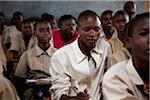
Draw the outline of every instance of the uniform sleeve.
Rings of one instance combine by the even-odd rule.
[[[27,78],[27,72],[28,68],[27,59],[27,52],[24,52],[20,58],[15,71],[15,76],[17,76],[23,78]]]
[[[71,86],[69,74],[68,76],[65,72],[65,68],[67,65],[66,59],[68,59],[64,56],[66,55],[61,55],[57,54],[59,55],[53,55],[51,61],[51,65],[52,65],[49,69],[50,73],[52,77],[52,86],[50,90],[55,100],[60,100],[61,95],[64,94],[68,94],[70,86]]]
[[[107,60],[107,67],[110,68],[111,66],[116,64],[117,62],[114,57],[113,54],[109,56]]]
[[[104,99],[105,100],[137,100],[139,99],[135,97],[132,92],[129,88],[120,78],[116,76],[109,78],[108,79],[108,75],[107,72],[104,76],[102,84],[102,91]]]
[[[20,44],[18,44],[22,41],[20,41],[20,37],[18,33],[17,35],[15,34],[17,36],[13,36],[11,39],[11,45],[9,49],[10,50],[14,50],[19,52],[19,48]]]

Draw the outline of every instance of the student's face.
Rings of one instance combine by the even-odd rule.
[[[136,5],[131,3],[130,2],[127,6],[127,13],[133,15],[135,14],[136,10]]]
[[[116,31],[123,32],[124,32],[124,29],[127,22],[127,19],[125,15],[119,15],[114,18],[113,19],[113,26],[118,30]]]
[[[22,23],[21,28],[21,30],[25,36],[31,36],[33,32],[33,24],[30,22],[24,22],[26,23]]]
[[[96,42],[99,38],[101,30],[102,30],[101,27],[101,23],[98,17],[94,18],[93,17],[89,17],[86,19],[81,19],[77,28],[77,32],[79,33],[80,37],[80,42],[87,47],[94,47]]]
[[[0,16],[0,25],[2,25],[5,21],[4,17],[2,16]]]
[[[70,19],[62,21],[61,29],[63,33],[66,33],[63,35],[67,34],[65,35],[69,35],[73,36],[76,30],[76,23],[74,19]]]
[[[103,28],[107,30],[111,30],[113,28],[112,25],[112,13],[108,13],[104,15],[101,19]]]
[[[49,43],[50,40],[52,35],[52,30],[50,24],[45,22],[42,22],[38,23],[36,28],[35,33],[38,39],[38,42],[44,44],[45,43]]]
[[[135,28],[133,30],[133,34],[131,38],[129,38],[129,43],[131,50],[133,58],[134,57],[140,60],[141,61],[148,62],[149,60],[149,43],[150,45],[149,41],[150,35],[150,31],[149,26],[150,28],[149,23],[149,18],[147,17],[143,18],[142,17],[135,26]]]
[[[15,15],[13,18],[13,23],[15,24],[19,24],[23,19],[22,15]]]

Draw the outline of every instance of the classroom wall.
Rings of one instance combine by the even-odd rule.
[[[6,14],[6,19],[9,20],[12,16],[12,15],[15,11],[19,11],[23,12],[25,18],[33,17],[39,17],[45,12],[52,14],[58,19],[61,15],[66,14],[71,14],[77,18],[78,15],[81,11],[89,9],[90,10],[92,10],[96,12],[100,15],[104,10],[110,9],[114,11],[120,10],[123,9],[123,4],[124,6],[125,1],[108,1],[110,0],[102,1],[94,1],[90,0],[92,1],[0,1],[0,11],[4,12],[5,16]],[[140,13],[144,11],[144,1],[135,1],[135,2],[137,5],[137,13]]]

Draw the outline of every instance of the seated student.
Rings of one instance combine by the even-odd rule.
[[[6,36],[5,35],[6,39],[5,39],[6,43],[5,44],[7,43],[8,44],[6,40],[7,40],[7,34],[8,34],[8,36],[10,36],[10,48],[8,50],[6,50],[6,55],[7,55],[8,63],[7,63],[7,72],[9,77],[12,77],[11,74],[14,74],[15,69],[19,60],[20,57],[24,51],[25,52],[28,48],[31,48],[31,42],[30,41],[32,37],[32,34],[33,34],[33,25],[30,20],[24,20],[21,22],[21,31],[18,31],[15,26],[12,26],[12,27],[11,26],[5,27],[8,30],[5,32],[6,33]],[[32,42],[32,44],[35,44],[35,42]],[[30,44],[30,47],[28,46]],[[11,29],[8,28],[10,27]],[[8,31],[8,33],[6,33]],[[6,48],[7,45],[5,47]],[[9,30],[11,30],[9,31]],[[13,34],[13,33],[15,33]],[[5,30],[5,29],[4,29]],[[9,34],[8,33],[9,33]]]
[[[100,89],[100,84],[103,77],[104,71],[106,67],[105,62],[108,55],[111,51],[110,45],[103,39],[99,38],[101,33],[100,33],[102,29],[100,20],[98,16],[95,12],[88,10],[85,11],[81,12],[78,18],[77,32],[80,34],[79,38],[72,43],[61,48],[56,51],[52,57],[51,63],[52,65],[53,66],[49,69],[52,76],[52,83],[51,92],[56,100],[99,100],[101,96]]]
[[[10,50],[14,50],[18,52],[19,56],[20,55],[28,49],[29,49],[28,45],[31,43],[29,43],[33,34],[34,30],[33,27],[34,29],[33,24],[30,20],[23,20],[21,23],[21,34],[17,34],[15,38],[13,38],[13,43],[11,45]]]
[[[54,51],[49,41],[51,41],[50,40],[52,36],[52,30],[50,24],[46,21],[42,20],[38,20],[35,26],[35,35],[37,36],[38,42],[33,48],[29,49],[22,54],[19,61],[14,75],[16,76],[16,83],[21,85],[22,86],[26,86],[24,84],[26,78],[32,79],[36,79],[44,77],[48,77],[50,75],[49,70],[49,66],[51,66],[50,59],[51,61],[51,57],[54,52]],[[19,80],[23,80],[24,81],[19,81]],[[23,89],[23,87],[20,88]],[[40,73],[41,71],[41,75]]]
[[[120,41],[117,36],[118,35],[116,29],[114,28],[112,23],[113,11],[109,10],[107,10],[103,12],[101,16],[101,19],[103,31],[105,35],[104,34],[104,39],[107,40],[107,43],[108,41],[111,46],[112,50],[113,53],[117,51],[118,49],[119,51],[122,46],[122,43]]]
[[[128,14],[129,18],[129,20],[133,19],[135,17],[136,9],[137,11],[136,6],[136,5],[134,1],[128,1],[124,4],[123,8],[124,6],[123,10]]]
[[[20,100],[18,96],[15,88],[11,82],[3,76],[3,69],[1,61],[0,64],[0,100]]]
[[[125,25],[127,24],[128,20],[128,15],[123,11],[120,10],[116,12],[113,17],[113,25],[116,29],[118,34],[118,38],[123,45],[120,50],[117,51],[113,53],[113,54],[108,57],[108,66],[110,67],[115,64],[121,61],[129,59],[131,56],[129,52],[126,48],[125,43]]]
[[[149,69],[149,39],[150,35],[149,30],[150,32],[150,27],[149,23],[150,13],[146,12],[148,13],[143,13],[138,15],[129,22],[127,29],[127,47],[131,49],[131,52],[132,58],[126,61],[121,62],[117,64],[112,67],[105,73],[102,84],[102,88],[104,99],[105,100],[148,100],[149,98],[150,91],[149,86],[150,88]]]
[[[76,30],[76,20],[73,16],[69,15],[64,15],[59,19],[60,29],[60,30],[53,31],[53,38],[52,38],[53,40],[54,48],[58,48],[58,49],[65,45],[72,43],[78,36],[79,35],[75,32]]]
[[[48,13],[44,13],[41,15],[42,19],[47,20],[50,24],[52,28],[53,31],[54,29],[54,31],[59,29],[57,25],[57,22],[54,16],[52,15],[46,14]]]
[[[19,11],[15,11],[17,12],[14,12],[10,23],[11,25],[15,25],[18,30],[20,31],[21,23],[22,22],[24,18],[23,17],[23,13]]]

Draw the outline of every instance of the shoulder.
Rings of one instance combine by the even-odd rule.
[[[54,54],[52,55],[57,56],[60,55],[58,56],[69,55],[71,53],[75,45],[74,41],[73,43],[69,44],[64,46],[59,49],[58,48]]]
[[[126,67],[126,66],[128,62],[128,60],[122,62],[120,62],[114,65],[106,71],[105,75],[104,76],[104,82],[106,82],[107,80],[107,82],[115,79],[121,77],[119,78],[123,78],[125,76],[127,76]],[[123,74],[123,77],[122,76]]]

